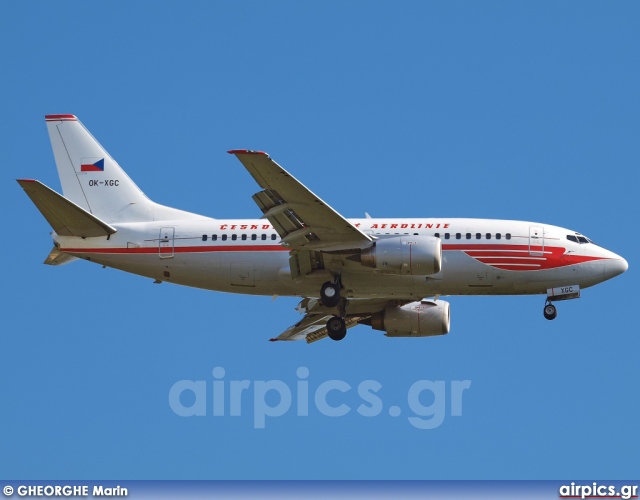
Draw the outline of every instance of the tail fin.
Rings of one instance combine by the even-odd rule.
[[[147,220],[152,203],[133,182],[115,161],[94,138],[74,115],[48,115],[45,117],[64,196],[87,211],[106,222],[143,221]]]
[[[200,217],[190,213],[156,204],[147,198],[123,170],[74,115],[49,115],[45,117],[64,196],[74,203],[107,223],[122,222],[140,222],[161,219],[182,219]]]

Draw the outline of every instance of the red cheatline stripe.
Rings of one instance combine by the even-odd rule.
[[[540,262],[523,260],[518,262],[510,261],[504,261],[500,260],[496,261],[488,261],[480,260],[482,263],[494,266],[501,265],[507,265],[520,266],[524,265],[535,266],[540,266],[545,264],[547,262]]]
[[[472,252],[463,252],[470,256],[477,259],[503,258],[512,259],[521,259],[525,258],[530,259],[542,260],[555,257],[549,253],[551,255],[543,256],[532,256],[528,253],[522,252],[514,252],[510,253],[499,251],[495,252],[488,252],[479,254]]]
[[[528,255],[515,255],[472,255],[468,256],[473,258],[482,262],[486,260],[495,259],[503,259],[524,260],[522,259],[531,260],[547,260],[547,257],[531,257]]]
[[[521,270],[531,270],[529,268],[539,269],[543,267],[539,264],[492,264],[492,268],[493,267],[504,270],[520,271]],[[563,267],[561,266],[554,266],[557,267]]]
[[[452,250],[473,251],[496,250],[514,250],[529,251],[529,245],[496,244],[484,244],[473,243],[469,244],[443,244],[443,250]],[[550,250],[554,247],[545,247],[545,250]]]
[[[478,256],[482,256],[487,254],[502,255],[529,255],[529,251],[525,250],[498,250],[489,249],[485,250],[465,250],[464,252],[470,255]],[[563,253],[563,249],[556,249],[553,251],[545,250],[543,254]],[[537,250],[536,253],[540,253]]]
[[[89,253],[112,254],[157,254],[160,250],[167,252],[173,250],[174,253],[195,253],[218,252],[240,252],[271,251],[288,251],[290,250],[280,246],[266,245],[253,245],[239,246],[201,246],[179,247],[162,247],[126,248],[61,248],[60,251],[68,253]]]

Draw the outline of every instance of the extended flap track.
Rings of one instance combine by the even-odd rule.
[[[315,271],[321,270],[325,269],[323,257],[321,253],[316,251],[310,251],[303,250],[299,251],[291,251],[289,261],[292,279],[307,275]]]
[[[310,333],[305,336],[307,344],[311,344],[328,336],[327,330],[326,326],[320,329]],[[356,325],[368,316],[353,316],[345,319],[345,325],[347,329],[348,329]]]
[[[268,189],[257,193],[252,197],[265,216],[274,227],[282,239],[282,243],[291,246],[303,246],[319,239],[304,223],[295,212],[295,204],[285,202],[275,191]]]

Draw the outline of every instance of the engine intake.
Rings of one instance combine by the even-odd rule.
[[[386,310],[371,315],[370,325],[373,329],[386,332],[387,337],[421,337],[442,335],[448,333],[450,329],[450,304],[445,301],[437,300],[435,301],[427,301],[415,302],[401,306],[387,306]]]
[[[425,276],[435,274],[441,270],[442,258],[442,245],[440,239],[430,236],[396,236],[377,240],[372,247],[361,251],[361,265],[397,274]]]

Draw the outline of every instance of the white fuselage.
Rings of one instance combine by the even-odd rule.
[[[567,235],[577,235],[572,231],[551,225],[519,221],[474,219],[368,219],[349,219],[352,224],[365,233],[378,239],[400,235],[438,236],[442,239],[443,256],[441,272],[428,276],[402,275],[377,270],[346,260],[340,255],[323,254],[325,268],[339,268],[344,297],[350,298],[379,298],[418,299],[434,295],[495,295],[544,294],[549,288],[576,284],[585,289],[626,271],[626,261],[617,255],[590,242],[580,243],[567,239]],[[267,220],[222,220],[204,218],[156,222],[114,223],[117,232],[109,237],[76,237],[53,235],[60,251],[97,263],[154,279],[204,289],[245,294],[317,297],[321,284],[331,278],[329,271],[318,270],[306,276],[291,278],[289,248],[280,244],[280,237]]]

